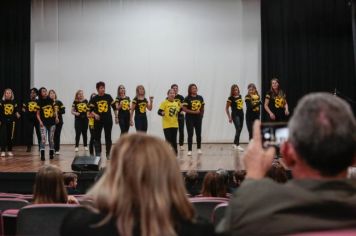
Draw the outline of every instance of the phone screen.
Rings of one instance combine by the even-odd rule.
[[[287,123],[262,123],[261,126],[262,144],[264,148],[269,148],[267,147],[273,146],[277,148],[277,150],[280,146],[280,144],[287,140],[289,135],[289,131],[287,125]]]

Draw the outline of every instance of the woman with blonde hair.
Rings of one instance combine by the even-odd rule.
[[[167,143],[157,138],[140,133],[122,136],[113,147],[111,161],[102,177],[88,194],[92,199],[98,212],[85,208],[74,209],[65,219],[61,229],[61,235],[97,235],[148,236],[201,235],[214,235],[214,230],[211,224],[196,223],[194,209],[187,198],[182,176],[175,155]]]
[[[0,157],[5,157],[5,152],[7,147],[8,156],[13,156],[12,150],[16,119],[20,118],[18,107],[16,101],[14,100],[14,96],[13,91],[9,88],[4,90],[2,99],[0,101],[0,131],[1,153]]]
[[[150,96],[148,101],[145,96],[145,89],[143,85],[138,85],[136,88],[136,95],[132,101],[130,116],[130,123],[131,127],[135,123],[135,127],[137,131],[147,132],[148,127],[147,120],[146,109],[150,111],[152,110],[153,102],[153,96]],[[134,122],[133,121],[133,113],[135,113]]]
[[[75,95],[74,101],[73,101],[71,113],[75,116],[75,152],[79,152],[79,145],[80,137],[82,134],[83,140],[83,142],[85,151],[88,151],[87,142],[88,120],[87,114],[88,110],[88,100],[84,98],[83,90],[78,90]]]
[[[54,144],[55,154],[57,155],[61,154],[59,153],[60,147],[60,141],[61,133],[63,125],[63,114],[65,114],[65,107],[61,101],[57,99],[57,95],[55,91],[53,89],[48,91],[50,92],[48,93],[49,97],[53,100],[55,105],[55,109],[57,112],[57,116],[58,120],[56,122],[54,136]]]
[[[65,188],[63,175],[61,170],[57,167],[52,165],[45,165],[40,168],[36,175],[34,187],[34,199],[33,203],[36,204],[64,203],[79,204],[76,198],[72,196],[68,196]]]
[[[255,84],[251,83],[248,86],[248,93],[245,97],[245,101],[247,109],[246,110],[246,123],[249,135],[249,140],[253,139],[252,138],[252,127],[255,120],[260,119],[260,109],[261,103],[260,96],[256,88]]]

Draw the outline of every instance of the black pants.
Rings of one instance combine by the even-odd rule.
[[[195,128],[197,144],[197,148],[200,149],[201,147],[201,135],[202,121],[202,117],[199,115],[189,115],[191,116],[186,115],[186,122],[188,137],[188,151],[191,151],[192,149],[192,145],[194,130]]]
[[[130,116],[128,115],[121,115],[123,116],[119,116],[119,124],[121,132],[120,136],[121,135],[122,135],[126,133],[128,133],[130,126]]]
[[[179,114],[178,119],[179,129],[178,127],[179,134],[179,145],[182,146],[183,146],[184,142],[184,115],[180,115]]]
[[[112,144],[111,135],[113,123],[112,119],[108,119],[108,120],[99,121],[95,121],[94,126],[94,141],[96,157],[101,155],[101,134],[103,129],[104,129],[105,137],[106,153],[107,157],[110,153],[111,148]]]
[[[95,140],[95,131],[94,127],[89,127],[90,134],[89,149],[90,154],[92,155],[94,154]],[[101,146],[98,148],[100,148],[99,153],[101,153]]]
[[[136,115],[135,118],[135,125],[136,131],[148,132],[147,131],[148,127],[147,120],[147,116],[145,115]]]
[[[86,118],[75,118],[75,134],[76,132],[75,139],[75,147],[77,147],[79,146],[80,136],[81,134],[83,137],[83,143],[86,148],[87,144],[87,137],[88,123],[88,119]]]
[[[163,129],[164,133],[165,139],[169,144],[170,142],[170,144],[177,155],[178,150],[177,149],[177,134],[178,128],[165,128],[167,129]]]
[[[239,145],[240,143],[240,137],[243,126],[244,117],[242,113],[242,115],[233,114],[232,116],[232,120],[235,127],[235,132],[234,143],[235,145]]]
[[[63,123],[61,122],[55,125],[56,129],[55,127],[54,138],[54,148],[56,152],[60,150],[60,140],[61,134]]]
[[[254,113],[252,114],[246,113],[246,123],[249,135],[249,139],[250,141],[253,137],[253,124],[255,120],[259,120],[260,118],[259,112],[258,114]]]
[[[5,152],[6,150],[6,146],[8,152],[12,151],[13,142],[15,127],[15,121],[9,120],[6,120],[2,121],[0,129],[1,129],[0,135],[1,139],[1,152]]]
[[[38,144],[39,145],[41,141],[41,135],[39,125],[37,119],[25,118],[26,119],[25,123],[26,127],[26,143],[28,147],[31,147],[33,144],[33,134],[34,128],[36,133]]]

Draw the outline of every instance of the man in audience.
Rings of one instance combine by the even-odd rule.
[[[284,184],[279,184],[268,178],[263,178],[271,165],[275,152],[274,148],[263,150],[261,143],[260,124],[258,120],[254,125],[253,140],[247,148],[244,160],[247,171],[246,179],[235,193],[226,212],[225,218],[217,228],[219,232],[223,232],[229,235],[282,235],[300,232],[352,228],[356,228],[356,182],[346,179],[347,169],[355,160],[356,152],[356,122],[349,106],[342,100],[329,94],[323,93],[315,93],[306,96],[300,101],[289,123],[289,139],[281,147],[281,153],[285,164],[292,170],[294,179]]]

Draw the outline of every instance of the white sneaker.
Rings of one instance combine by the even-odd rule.
[[[61,152],[57,151],[56,150],[55,155],[59,155],[60,153]]]
[[[5,152],[1,152],[1,156],[0,154],[1,157],[5,157],[6,153],[5,155]]]
[[[244,151],[244,150],[241,146],[237,146],[237,149],[240,151]]]
[[[75,147],[75,152],[78,152],[79,151],[78,147]]]
[[[12,157],[13,155],[13,153],[11,151],[7,153],[8,155],[8,156]]]
[[[237,149],[237,145],[235,144],[232,145],[232,146],[234,150]]]
[[[187,154],[187,156],[192,156],[192,151],[188,151]]]
[[[84,149],[86,151],[88,151],[89,150],[87,146],[85,146]]]
[[[180,146],[180,151],[184,151],[184,146]]]
[[[198,154],[202,154],[203,153],[201,149],[198,149],[197,152]]]

